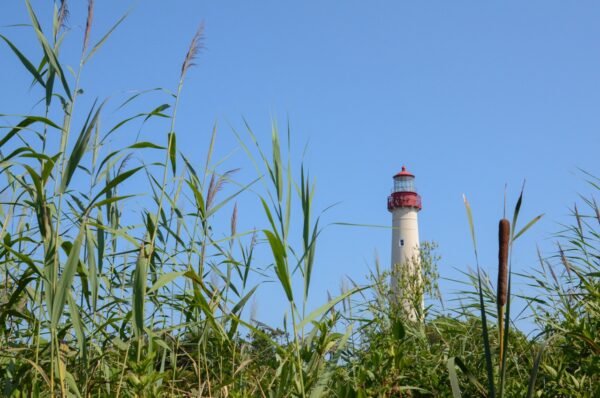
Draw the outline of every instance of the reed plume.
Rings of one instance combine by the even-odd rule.
[[[86,26],[84,36],[82,51],[84,55],[86,51],[88,46],[91,29],[93,19],[94,9],[94,0],[89,0],[88,3],[88,10],[86,22]]]
[[[557,242],[557,246],[558,245],[561,262],[564,266],[567,271],[569,278],[571,278],[571,265],[567,258],[563,249],[560,243]]]
[[[215,179],[215,174],[212,174],[207,193],[206,208],[207,210],[210,209],[214,201],[216,194],[222,189],[224,185],[230,177],[240,169],[233,169],[226,172],[217,179]]]
[[[58,13],[58,25],[60,29],[64,29],[65,28],[69,18],[69,10],[67,0],[61,0],[61,2]]]
[[[231,242],[233,242],[233,238],[237,232],[237,201],[233,207],[233,212],[231,215],[231,235],[232,239]]]
[[[189,68],[195,65],[194,61],[198,54],[200,50],[204,48],[204,22],[201,22],[191,42],[183,63],[181,69],[181,74],[180,78],[182,81],[186,73]]]

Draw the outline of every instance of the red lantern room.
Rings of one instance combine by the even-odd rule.
[[[416,191],[414,182],[415,176],[406,170],[406,166],[402,166],[402,171],[393,176],[394,184],[393,190],[388,199],[388,210],[392,213],[395,209],[402,208],[413,208],[418,211],[422,209],[421,198]]]

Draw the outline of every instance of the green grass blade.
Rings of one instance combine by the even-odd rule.
[[[103,195],[106,194],[132,176],[144,167],[142,166],[135,168],[119,174],[113,179],[108,182],[105,186],[92,200],[88,206],[88,209],[93,206],[96,201]],[[108,203],[103,201],[102,203]],[[110,197],[106,199],[111,199]]]
[[[88,228],[86,235],[86,249],[88,269],[90,283],[91,303],[92,312],[96,312],[98,298],[99,284],[98,272],[95,253],[96,251],[94,245],[94,237],[91,230]]]
[[[462,396],[459,385],[458,377],[456,371],[455,357],[450,357],[447,362],[447,366],[449,374],[449,376],[453,397],[454,398],[461,398]]]
[[[178,272],[169,272],[161,275],[158,279],[153,285],[147,292],[147,294],[150,294],[156,291],[174,280],[179,277],[184,275],[186,271],[180,271]]]
[[[143,335],[145,317],[144,312],[146,293],[146,283],[149,254],[148,255],[146,246],[142,244],[139,251],[133,278],[132,306],[133,314],[133,324],[135,333],[138,338]]]
[[[53,297],[52,299],[51,320],[52,327],[56,330],[67,299],[80,259],[79,257],[86,227],[85,222],[82,222],[79,233],[72,245],[59,282]]]
[[[92,116],[95,106],[95,102],[90,110],[87,119],[73,148],[62,177],[61,192],[65,192],[71,180],[73,175],[86,151],[95,126],[98,121],[100,113],[106,102],[105,100],[96,110],[93,116]]]
[[[50,66],[60,78],[63,85],[64,90],[70,101],[72,101],[71,92],[65,75],[59,63],[54,51],[48,42],[42,31],[41,26],[34,11],[30,4],[30,0],[25,1],[32,23],[32,25]]]
[[[287,261],[287,257],[285,249],[281,240],[269,230],[263,230],[269,242],[275,261],[275,268],[276,274],[282,286],[289,302],[293,302],[293,294]]]
[[[516,233],[512,239],[513,242],[530,228],[541,219],[544,215],[545,214],[540,214],[527,223],[518,233]]]
[[[87,357],[87,346],[86,331],[79,312],[79,308],[74,299],[70,291],[67,295],[67,299],[69,307],[70,319],[74,329],[79,348],[79,354],[85,361]]]
[[[168,138],[168,143],[169,157],[173,174],[174,176],[176,173],[176,155],[177,151],[176,142],[176,134],[172,132],[173,133],[169,133]]]
[[[484,343],[484,349],[489,392],[491,398],[495,398],[495,393],[493,369],[492,358],[489,340],[489,332],[487,322],[487,317],[483,293],[483,288],[481,278],[481,272],[479,264],[476,238],[472,213],[472,210],[468,201],[464,194],[463,198],[468,219],[469,226],[473,243],[474,253],[477,265],[477,272],[478,294],[482,325],[482,335]]]
[[[522,203],[524,191],[525,183],[524,181],[517,201],[515,207],[513,214],[512,227],[511,235],[515,237],[515,233],[518,217]]]
[[[463,194],[463,200],[464,202],[467,215],[469,227],[473,245],[476,258],[478,257],[477,250],[477,245],[475,232],[473,219],[471,206],[470,205],[466,197],[467,196]]]
[[[0,141],[0,148],[14,136],[22,130],[27,128],[30,125],[36,122],[41,122],[55,128],[62,129],[50,120],[44,117],[36,116],[26,116],[22,121],[8,132]],[[7,116],[1,114],[0,116]]]
[[[487,316],[485,308],[481,278],[481,274],[479,264],[477,267],[479,302],[481,314],[482,328],[482,335],[484,343],[484,349],[488,382],[488,386],[491,398],[495,398],[495,391],[493,370],[492,357],[489,340],[489,332],[487,322]]]
[[[3,35],[0,35],[0,38],[2,38],[17,56],[23,65],[31,74],[38,83],[45,87],[46,85],[42,77],[35,66],[29,61],[11,41]]]
[[[545,349],[548,344],[550,339],[546,339],[540,346],[535,358],[534,365],[531,371],[529,379],[528,386],[527,398],[533,398],[535,394],[535,386],[539,369],[544,352]]]
[[[307,315],[297,326],[298,330],[301,330],[310,323],[317,319],[320,316],[326,313],[330,310],[337,304],[349,297],[357,293],[366,289],[368,287],[355,287],[332,299],[320,307],[314,310]]]
[[[108,31],[92,48],[89,52],[87,56],[82,60],[84,64],[88,62],[91,58],[102,46],[114,31],[127,17],[130,12],[131,11],[127,11]]]

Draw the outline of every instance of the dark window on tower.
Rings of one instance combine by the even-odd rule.
[[[404,241],[402,238],[400,241],[400,246],[404,246]]]

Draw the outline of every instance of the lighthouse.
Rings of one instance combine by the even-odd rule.
[[[420,264],[419,245],[418,212],[422,209],[421,198],[415,187],[415,176],[406,170],[404,165],[401,171],[393,176],[393,187],[392,192],[388,198],[388,209],[392,214],[391,280],[391,285],[394,302],[398,304],[408,318],[415,321],[419,319],[423,305],[423,296],[421,292],[422,277]]]

